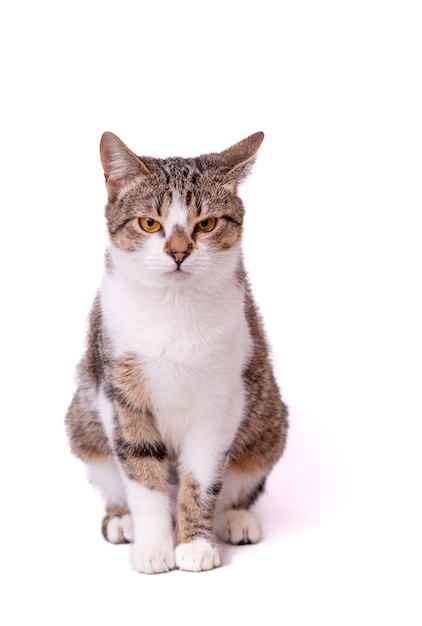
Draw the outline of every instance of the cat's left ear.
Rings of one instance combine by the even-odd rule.
[[[235,191],[238,184],[242,182],[248,175],[255,161],[257,152],[264,138],[264,132],[257,132],[239,142],[222,152],[218,155],[221,162],[226,180],[225,184]]]

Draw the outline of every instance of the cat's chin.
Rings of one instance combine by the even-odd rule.
[[[173,270],[163,273],[162,277],[167,284],[172,284],[183,283],[191,278],[192,278],[192,273],[185,270]]]

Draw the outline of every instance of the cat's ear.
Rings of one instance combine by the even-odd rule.
[[[235,191],[238,184],[242,182],[247,176],[251,169],[256,157],[256,154],[264,138],[264,132],[257,132],[232,146],[222,152],[220,152],[218,156],[224,170],[224,176],[228,182],[224,183]]]
[[[115,190],[126,180],[134,177],[140,174],[145,174],[149,172],[144,164],[117,136],[110,132],[105,132],[102,136],[100,144],[100,154],[107,186],[109,191]]]

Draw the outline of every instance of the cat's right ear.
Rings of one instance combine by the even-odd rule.
[[[142,162],[117,136],[110,132],[105,132],[102,136],[100,143],[100,155],[108,191],[115,191],[123,182],[140,174],[144,174],[148,173],[146,166]]]

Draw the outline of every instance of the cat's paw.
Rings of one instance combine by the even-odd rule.
[[[174,549],[173,544],[169,542],[168,544],[152,545],[135,544],[131,547],[130,556],[130,564],[132,568],[139,573],[154,574],[167,572],[175,568]]]
[[[250,511],[242,509],[231,509],[221,512],[217,518],[217,534],[225,542],[239,545],[256,543],[262,539],[263,533],[262,526],[258,518]]]
[[[220,555],[217,547],[213,546],[210,542],[203,538],[199,538],[187,543],[178,544],[175,551],[176,565],[180,570],[194,571],[199,571],[208,570],[220,566]]]
[[[129,512],[124,509],[110,509],[102,522],[102,532],[105,539],[114,544],[129,543],[133,542],[133,529],[132,518]]]

